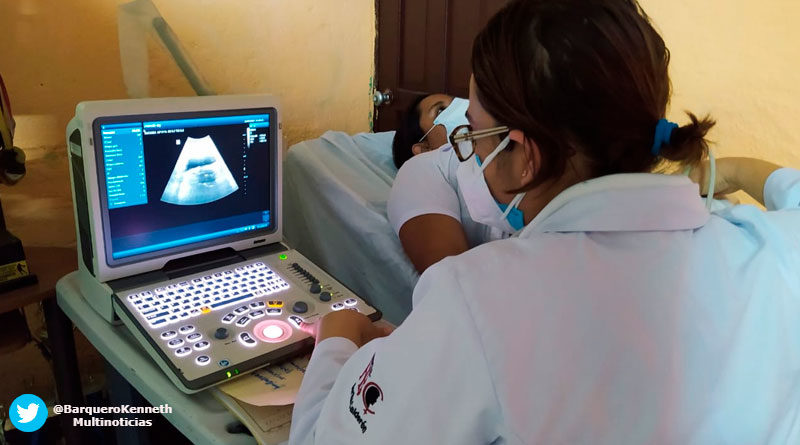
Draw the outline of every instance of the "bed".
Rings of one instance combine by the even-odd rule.
[[[290,148],[284,162],[283,175],[284,236],[288,243],[356,293],[365,298],[384,313],[384,319],[396,324],[400,323],[411,310],[411,294],[418,278],[417,273],[405,255],[399,241],[386,216],[386,203],[397,170],[392,161],[391,145],[394,132],[356,134],[352,136],[345,133],[328,131],[319,138],[298,143]]]

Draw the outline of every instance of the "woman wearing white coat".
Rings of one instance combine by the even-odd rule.
[[[704,136],[713,123],[708,117],[680,127],[663,120],[669,98],[668,53],[663,42],[635,0],[515,0],[493,17],[474,41],[468,127],[452,134],[461,160],[458,182],[474,220],[500,226],[520,217],[525,227],[513,238],[490,242],[428,268],[414,291],[414,309],[404,323],[388,336],[355,311],[332,313],[314,327],[318,342],[294,408],[291,444],[463,444],[550,443],[635,444],[800,443],[800,171],[744,158],[717,161],[717,191],[728,192],[741,188],[766,204],[768,212],[744,205],[709,214],[695,184],[685,177],[649,173],[663,160],[696,165],[708,151]]]

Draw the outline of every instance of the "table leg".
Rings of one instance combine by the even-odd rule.
[[[83,406],[84,402],[75,346],[72,324],[69,319],[58,306],[55,291],[50,298],[43,299],[42,303],[51,351],[54,375],[58,400],[60,404],[68,404],[74,406]],[[78,445],[83,443],[79,429],[73,426],[72,415],[63,414],[59,416],[62,422],[62,428],[68,445]]]
[[[150,406],[149,402],[137,392],[135,388],[106,360],[105,365],[107,384],[109,395],[109,406],[120,406],[124,405],[137,406]],[[115,430],[117,445],[150,445],[147,428],[135,427],[116,427]],[[115,418],[122,417],[121,415],[116,415]]]

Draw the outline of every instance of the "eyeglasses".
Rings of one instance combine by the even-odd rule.
[[[473,141],[491,136],[500,135],[509,131],[509,127],[502,126],[481,130],[473,131],[471,125],[462,125],[455,128],[448,138],[459,160],[463,162],[467,160],[474,154]]]

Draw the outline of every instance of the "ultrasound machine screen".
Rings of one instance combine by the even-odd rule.
[[[270,145],[275,137],[275,109],[199,112],[98,118],[94,123],[95,140],[102,144],[102,156],[98,153],[98,176],[107,260],[109,265],[122,264],[179,252],[273,231],[275,226],[275,198],[270,186],[273,160]]]

